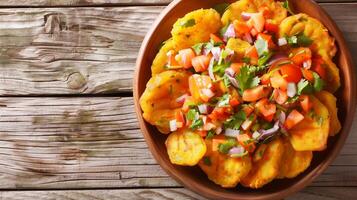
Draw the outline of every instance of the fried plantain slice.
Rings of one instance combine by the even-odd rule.
[[[279,32],[280,37],[291,36],[297,35],[302,33],[309,38],[313,40],[313,44],[311,46],[312,51],[316,54],[321,56],[325,62],[325,66],[327,73],[327,89],[332,92],[334,92],[341,86],[340,79],[339,70],[337,66],[333,63],[332,59],[335,55],[337,50],[335,43],[335,39],[329,35],[328,31],[322,23],[316,19],[309,16],[305,14],[298,14],[286,18],[282,22],[279,27],[280,31]]]
[[[303,120],[289,131],[290,137],[290,141],[293,147],[297,151],[321,151],[325,149],[329,133],[330,125],[330,118],[329,113],[326,107],[314,96],[310,96],[313,106],[311,112],[305,115]]]
[[[182,130],[180,131],[171,133],[167,139],[165,145],[166,143],[167,152],[169,156],[171,163],[179,165],[188,166],[193,166],[197,164],[202,158],[206,152],[206,145],[204,139],[197,133],[193,132],[189,130]]]
[[[329,134],[330,136],[334,136],[339,133],[339,132],[341,129],[341,125],[337,115],[338,111],[338,109],[336,103],[337,100],[335,96],[332,94],[326,91],[322,91],[315,94],[316,98],[317,98],[325,105],[329,112],[330,116],[330,129]]]
[[[204,42],[208,42],[210,38],[210,34],[218,32],[220,30],[221,26],[220,16],[218,12],[213,9],[200,9],[191,12],[187,14],[182,18],[178,19],[176,23],[175,23],[171,32],[174,44],[176,50],[180,50],[185,48],[189,48],[198,43]]]
[[[217,151],[212,151],[212,140],[206,139],[207,152],[203,159],[199,163],[200,168],[205,172],[210,180],[219,185],[225,188],[232,188],[236,186],[241,180],[243,178],[248,174],[251,168],[251,158],[247,155],[243,157],[239,158],[233,158],[226,155],[222,154]]]
[[[313,155],[312,151],[295,151],[290,142],[288,139],[283,139],[284,147],[284,151],[281,168],[280,171],[278,178],[293,178],[295,177],[304,171],[309,167],[312,160]]]
[[[231,4],[225,12],[222,17],[222,22],[224,26],[231,23],[235,20],[242,20],[241,15],[243,12],[254,13],[259,11],[259,8],[263,7],[267,7],[270,12],[268,18],[268,19],[272,20],[273,23],[278,24],[287,16],[287,11],[283,6],[282,2],[277,2],[273,0],[240,0],[236,2]]]
[[[153,125],[157,126],[160,132],[165,133],[170,133],[169,121],[174,119],[174,110],[180,108],[181,104],[175,101],[177,98],[189,92],[188,79],[191,73],[183,71],[165,71],[152,77],[147,84],[146,89],[140,99],[140,104],[143,111],[143,116],[146,121]]]
[[[240,59],[244,57],[246,51],[251,45],[247,42],[237,38],[230,38],[227,43],[226,47],[229,49],[233,50],[237,56],[237,59]]]
[[[246,177],[242,179],[241,184],[246,187],[254,188],[255,189],[260,188],[269,183],[279,175],[279,171],[283,155],[284,146],[283,145],[282,139],[278,138],[271,142],[267,145],[263,145],[259,146],[255,153],[254,157],[260,159],[254,159],[252,168],[250,172]]]
[[[165,67],[168,61],[168,57],[167,54],[170,50],[174,50],[174,43],[172,38],[168,39],[170,40],[165,41],[163,46],[160,49],[153,62],[151,67],[152,71],[152,75],[155,75],[160,73],[166,70]]]

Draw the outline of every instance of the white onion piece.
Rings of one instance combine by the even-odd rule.
[[[243,40],[244,40],[249,43],[252,44],[254,43],[253,39],[250,33],[245,33],[244,37],[243,35]]]
[[[234,87],[239,88],[239,84],[237,80],[234,78],[230,76],[227,76],[229,80]]]
[[[222,127],[217,127],[216,130],[216,134],[218,135],[223,132],[221,131],[223,130]]]
[[[209,75],[212,80],[215,81],[216,81],[213,70],[214,60],[214,58],[212,58],[209,65],[208,70]]]
[[[229,76],[234,77],[235,73],[235,71],[231,68],[230,67],[225,70],[225,74]]]
[[[224,133],[225,136],[232,137],[236,137],[240,134],[240,130],[228,129],[226,129]]]
[[[202,94],[203,94],[209,98],[211,98],[215,95],[212,91],[211,89],[203,89],[201,90]]]
[[[247,21],[251,18],[254,13],[252,13],[242,12],[241,15],[242,19],[246,21]]]
[[[235,154],[241,154],[245,153],[245,149],[241,146],[237,147],[234,147],[229,150],[228,154],[232,155]]]
[[[229,38],[235,38],[236,36],[236,35],[235,31],[234,26],[233,24],[230,24],[227,29],[223,36],[225,41],[228,41]]]
[[[292,98],[293,97],[297,94],[297,90],[296,85],[295,83],[290,83],[292,82],[288,83],[287,88],[287,96]]]
[[[280,38],[278,40],[278,45],[280,46],[284,46],[288,44],[287,39],[284,37]]]
[[[202,114],[207,114],[208,112],[208,108],[207,104],[200,104],[202,105],[198,105],[199,112]]]
[[[203,129],[207,131],[217,128],[216,127],[214,124],[210,123],[206,123],[205,125],[204,123]]]
[[[303,64],[303,67],[306,69],[310,69],[312,65],[312,61],[311,60],[307,60],[309,61],[305,61]]]
[[[261,134],[257,131],[256,131],[252,134],[252,138],[255,139],[259,138],[259,137]]]
[[[284,124],[286,120],[286,113],[282,111],[281,111],[279,116],[279,120],[280,124]]]
[[[243,130],[248,130],[252,124],[254,122],[248,118],[249,119],[247,119],[243,122],[241,126]]]
[[[176,99],[176,102],[179,103],[184,103],[186,99],[189,95],[187,94],[185,94],[181,96]]]
[[[264,30],[265,20],[265,19],[262,13],[261,12],[257,13],[252,14],[251,19],[249,19],[253,21],[253,25],[257,32],[259,33],[263,31]]]
[[[177,124],[176,120],[172,120],[169,122],[170,126],[170,131],[172,132],[177,130]]]
[[[219,47],[214,47],[214,49],[213,47],[211,51],[212,53],[213,57],[217,62],[219,60],[221,53],[221,48]]]

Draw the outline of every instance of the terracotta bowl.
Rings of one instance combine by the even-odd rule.
[[[170,31],[175,21],[189,12],[201,8],[210,8],[225,1],[219,0],[174,0],[161,14],[148,33],[143,43],[138,57],[134,83],[134,97],[136,110],[142,132],[151,151],[154,157],[164,170],[172,177],[187,188],[203,196],[213,199],[274,199],[283,198],[302,189],[309,184],[324,171],[339,153],[348,135],[354,115],[356,101],[356,90],[355,73],[350,53],[347,47],[343,36],[341,32],[333,21],[321,7],[311,0],[291,0],[291,4],[296,12],[303,12],[322,21],[336,39],[339,51],[334,60],[340,68],[340,72],[342,83],[341,89],[337,92],[339,109],[339,118],[343,126],[339,135],[329,139],[328,147],[325,151],[314,153],[314,158],[312,164],[304,173],[293,179],[275,180],[261,189],[255,190],[240,187],[232,189],[224,189],[210,181],[202,171],[197,167],[182,167],[171,164],[168,157],[164,143],[167,136],[161,134],[152,126],[144,121],[139,103],[139,99],[145,88],[147,83],[151,76],[151,64],[161,43],[170,37]],[[228,4],[235,1],[227,0]]]

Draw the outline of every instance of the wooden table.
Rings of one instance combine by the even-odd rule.
[[[187,190],[170,178],[156,163],[152,157],[140,132],[134,112],[132,93],[132,79],[137,53],[144,36],[149,27],[170,0],[0,0],[0,170],[0,199],[166,199],[204,199]],[[288,199],[357,199],[357,117],[347,142],[340,155],[324,174],[309,187]],[[357,0],[347,0],[338,3],[331,0],[320,0],[321,5],[330,13],[343,31],[353,54],[357,51]],[[357,56],[353,57],[357,64]]]

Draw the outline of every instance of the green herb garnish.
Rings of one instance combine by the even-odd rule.
[[[198,120],[194,120],[191,125],[190,128],[193,130],[195,130],[201,127],[202,125],[203,127],[203,120],[201,119],[196,119]]]
[[[298,95],[305,94],[309,94],[313,93],[314,89],[314,88],[307,80],[303,79],[297,84],[297,91]]]
[[[236,77],[237,80],[239,85],[239,89],[241,94],[247,89],[249,89],[255,87],[259,85],[260,81],[259,77],[258,77],[254,75],[256,74],[251,72],[249,67],[247,66],[243,66],[240,70],[240,72]]]
[[[210,157],[205,156],[204,158],[203,156],[203,161],[205,165],[210,166],[211,166],[212,163],[211,162]]]
[[[228,153],[230,149],[237,145],[236,139],[229,139],[224,143],[220,144],[218,147],[218,151],[221,153],[226,154]]]
[[[321,79],[319,75],[315,72],[313,72],[314,80],[314,90],[317,92],[321,92],[319,91],[323,90],[325,84],[324,80]]]
[[[211,139],[215,136],[215,132],[213,130],[209,130],[211,131],[208,131],[208,133],[206,137],[206,139]]]
[[[238,112],[232,116],[224,123],[224,127],[227,128],[233,129],[235,130],[239,130],[241,125],[245,121],[247,117],[244,111],[243,112],[242,110]]]
[[[180,26],[182,27],[189,28],[187,27],[191,27],[195,25],[196,25],[196,23],[195,19],[190,19],[184,22],[181,22]]]

